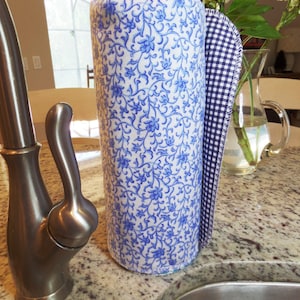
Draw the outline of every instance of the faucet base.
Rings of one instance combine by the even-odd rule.
[[[55,292],[49,295],[44,296],[40,297],[33,297],[35,298],[30,297],[26,297],[16,293],[15,300],[63,300],[71,293],[73,286],[73,281],[71,277],[69,277],[66,281],[63,286]]]

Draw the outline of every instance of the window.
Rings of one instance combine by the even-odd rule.
[[[87,65],[93,66],[91,45],[90,26],[90,19],[89,12],[91,0],[44,0],[45,5],[48,27],[49,36],[55,84],[56,88],[67,87],[87,87],[87,77],[86,73]]]

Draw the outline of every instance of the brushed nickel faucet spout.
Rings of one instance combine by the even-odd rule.
[[[63,183],[65,196],[63,200],[54,206],[49,197],[40,172],[38,159],[40,146],[36,141],[27,94],[27,90],[17,36],[7,4],[5,0],[0,0],[0,129],[3,141],[1,153],[7,163],[9,176],[9,204],[7,234],[8,257],[16,288],[16,299],[47,299],[51,300],[65,299],[72,289],[72,280],[69,273],[69,261],[87,242],[92,232],[96,229],[98,218],[96,210],[92,203],[83,197],[81,190],[80,176],[70,136],[69,127],[72,116],[72,108],[66,104],[59,103],[49,111],[46,121],[46,130],[49,144]]]

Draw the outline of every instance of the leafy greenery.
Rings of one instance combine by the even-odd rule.
[[[259,5],[256,0],[233,0],[230,6],[224,12],[228,17],[235,25],[239,31],[243,36],[259,38],[266,39],[276,39],[280,37],[279,33],[276,29],[271,26],[263,16],[266,12],[272,9],[272,7],[265,5]]]
[[[259,38],[269,40],[277,39],[280,38],[280,29],[294,21],[300,13],[300,0],[286,0],[287,3],[279,21],[276,27],[270,25],[264,16],[265,13],[273,9],[272,6],[260,4],[258,0],[232,0],[228,1],[224,0],[202,0],[206,7],[218,10],[225,14],[235,25],[244,38],[244,43],[251,38]]]

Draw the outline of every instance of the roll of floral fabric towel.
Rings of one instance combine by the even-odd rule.
[[[211,164],[207,167],[203,162],[203,156],[209,157],[203,150],[204,129],[209,121],[205,125],[206,89],[206,60],[205,56],[206,22],[205,10],[200,0],[141,0],[137,1],[119,0],[92,0],[91,5],[91,22],[95,77],[99,117],[105,188],[108,243],[109,250],[113,258],[121,265],[130,270],[150,274],[161,274],[173,272],[187,266],[199,253],[199,249],[210,236],[212,223],[210,207],[214,208],[215,188],[210,194],[206,192],[204,209],[209,213],[205,221],[208,228],[204,227],[200,218],[206,218],[201,214],[203,181],[203,170],[209,171]],[[216,144],[208,155],[217,155],[218,164],[213,167],[218,169],[222,143]],[[212,178],[214,186],[218,184],[218,174],[212,169]],[[226,97],[226,108],[230,109],[232,103]],[[226,134],[226,119],[222,119],[221,123]],[[216,112],[212,111],[213,116],[218,117]]]
[[[94,60],[101,135],[101,143],[107,203],[108,243],[110,252],[114,259],[127,269],[144,273],[158,274],[172,272],[185,266],[192,261],[199,251],[199,236],[202,166],[202,144],[205,101],[205,59],[204,55],[205,27],[205,11],[200,0],[176,1],[171,0],[123,1],[96,0],[91,3],[91,16]]]

